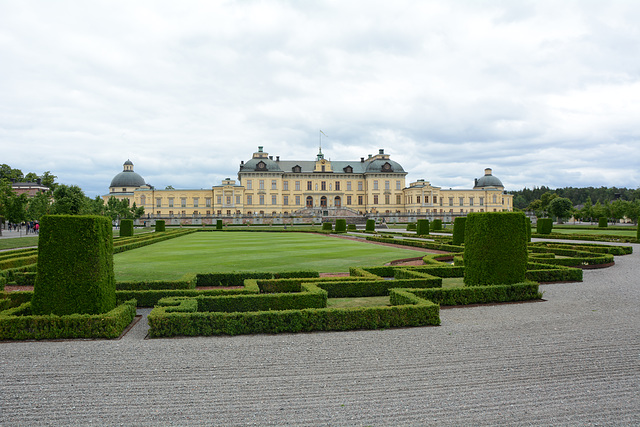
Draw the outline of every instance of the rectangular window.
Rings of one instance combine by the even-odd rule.
[[[307,181],[307,190],[309,190],[309,191],[313,189],[312,185],[312,181]]]
[[[205,203],[206,207],[211,207],[211,198],[209,197],[207,198],[205,198]]]
[[[156,198],[156,207],[161,207],[162,205],[162,199],[160,198]]]
[[[416,197],[416,203],[419,204],[420,204],[421,196],[419,195],[417,196]]]
[[[283,181],[283,189],[284,191],[288,191],[289,190],[288,187],[288,181]]]
[[[181,207],[186,207],[187,203],[186,202],[186,198],[181,198]]]
[[[363,205],[363,197],[364,196],[360,195],[358,197],[358,205]]]
[[[378,190],[378,182],[379,181],[375,180],[373,182],[373,188],[374,190]]]
[[[322,191],[326,191],[326,181],[321,181],[321,189]]]
[[[198,207],[199,205],[199,198],[195,197],[193,199],[193,207]]]
[[[363,183],[362,181],[358,181],[358,191],[363,191]]]
[[[247,195],[247,205],[251,205],[252,203],[252,195]]]
[[[272,195],[272,199],[271,203],[272,205],[276,205],[277,203],[277,197],[276,195]]]
[[[284,195],[283,198],[283,205],[287,205],[289,204],[288,201],[288,195]]]
[[[438,201],[437,200],[437,195],[434,195],[433,198],[433,202],[435,205]]]
[[[425,204],[429,203],[429,196],[424,196],[424,202]]]
[[[470,206],[474,206],[474,197],[470,197],[469,200],[469,204]]]
[[[220,196],[217,196],[217,204],[220,205],[222,204],[222,196],[218,195]]]
[[[449,197],[449,206],[453,206],[453,197]]]
[[[497,196],[495,195],[493,195],[492,200],[493,198],[493,202],[494,204],[497,203]]]
[[[390,181],[386,180],[385,181],[385,190],[389,190],[390,188]]]
[[[295,189],[296,191],[300,191],[300,181],[295,181]]]
[[[231,203],[232,197],[230,196],[226,196],[226,203],[227,205],[231,205]]]
[[[348,195],[347,198],[347,205],[351,205],[352,203],[352,196]]]
[[[399,205],[400,205],[402,201],[401,196],[402,195],[396,195],[396,204]]]
[[[336,181],[335,184],[335,189],[336,191],[340,191],[340,181]]]
[[[300,203],[300,197],[301,196],[297,195],[295,197],[295,205],[298,205],[299,207]]]
[[[462,206],[464,205],[464,197],[459,197],[459,205]]]
[[[259,198],[259,203],[260,205],[264,205],[265,203],[264,195],[260,195]]]
[[[251,180],[247,180],[247,188],[248,190],[252,190],[252,182]]]
[[[272,180],[271,183],[271,189],[277,189],[277,180]]]
[[[373,200],[373,204],[377,205],[378,203],[378,195],[374,195],[373,198],[374,196]]]
[[[479,204],[480,206],[484,206],[484,197],[479,197]],[[483,210],[480,211],[483,212]]]
[[[390,197],[389,195],[385,195],[385,204],[388,204],[386,205],[390,204]]]
[[[173,207],[174,205],[174,199],[175,198],[172,197],[168,198],[168,205],[169,207]]]
[[[231,210],[227,210],[226,212],[229,217],[231,214]]]
[[[399,181],[396,181],[396,190],[400,190],[401,188],[401,181],[397,180]]]
[[[264,189],[264,180],[259,180],[259,189]]]
[[[347,181],[347,191],[351,191],[351,181]]]
[[[236,204],[238,204],[238,206],[241,202],[241,197],[240,195],[236,195]]]

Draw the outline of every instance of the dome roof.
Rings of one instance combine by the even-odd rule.
[[[244,163],[240,168],[240,170],[245,172],[248,171],[253,171],[278,172],[282,171],[277,162],[271,159],[267,158],[253,158]]]
[[[401,165],[393,160],[387,159],[377,159],[372,161],[368,162],[365,172],[367,173],[378,172],[386,172],[403,173],[405,172]]]
[[[133,171],[133,163],[128,159],[124,164],[124,170],[118,174],[113,178],[111,182],[110,187],[139,187],[145,185],[145,181],[143,177]]]
[[[496,177],[492,175],[492,169],[486,168],[484,176],[476,180],[474,188],[495,187],[500,187],[504,188],[502,182]]]

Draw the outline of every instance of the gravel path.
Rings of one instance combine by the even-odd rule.
[[[146,322],[142,320],[121,340],[0,343],[0,425],[456,425],[640,425],[640,245],[634,245],[634,254],[617,258],[615,267],[584,271],[585,282],[543,285],[545,302],[441,310],[442,326],[371,331],[146,340]],[[150,310],[138,310],[145,316]]]

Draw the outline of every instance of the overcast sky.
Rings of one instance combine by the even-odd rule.
[[[324,133],[321,150],[331,160],[357,160],[382,148],[407,170],[407,183],[423,178],[440,187],[469,188],[488,166],[509,190],[546,186],[611,186],[635,188],[640,187],[640,1],[516,1],[228,1],[56,1],[0,0],[0,161],[26,173],[51,171],[60,183],[78,185],[90,196],[107,194],[110,181],[130,158],[136,171],[157,188],[209,188],[227,177],[236,178],[240,160],[248,160],[259,145],[282,160],[313,160],[318,151],[320,128]]]

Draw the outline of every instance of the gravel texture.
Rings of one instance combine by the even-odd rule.
[[[147,326],[144,318],[119,341],[0,342],[0,425],[456,425],[640,425],[640,245],[635,245],[633,254],[616,258],[616,265],[606,269],[584,271],[585,282],[543,285],[545,302],[442,309],[442,326],[368,331],[144,340]]]

